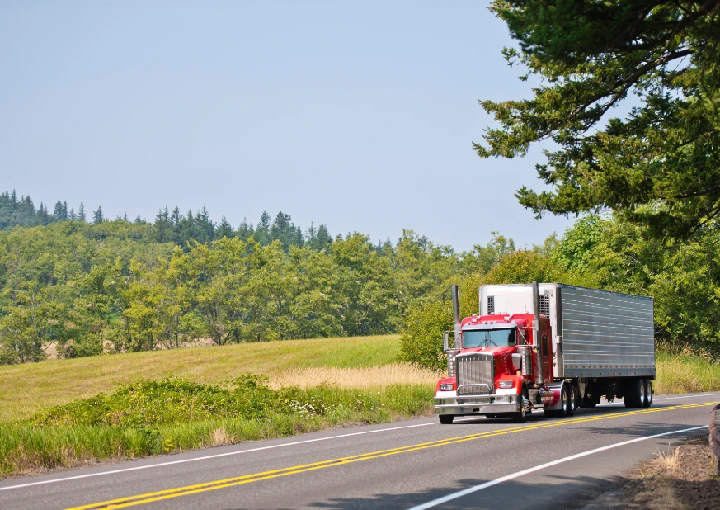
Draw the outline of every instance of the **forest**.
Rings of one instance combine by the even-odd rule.
[[[718,232],[707,229],[684,241],[659,240],[646,235],[640,226],[612,216],[583,215],[560,237],[553,234],[540,246],[517,248],[512,240],[494,232],[491,242],[460,254],[407,229],[397,240],[374,243],[362,233],[332,236],[324,225],[304,229],[293,224],[289,215],[280,212],[273,219],[265,212],[255,226],[244,221],[235,229],[224,220],[214,224],[205,208],[195,214],[161,209],[153,222],[104,219],[100,207],[90,223],[59,202],[53,214],[35,209],[29,197],[17,198],[14,192],[0,195],[0,364],[12,364],[43,360],[49,345],[54,345],[60,357],[90,356],[105,353],[175,348],[202,339],[218,344],[321,337],[343,337],[402,332],[406,359],[427,366],[436,366],[442,357],[438,345],[439,331],[450,326],[449,285],[461,284],[464,315],[477,311],[477,285],[484,283],[516,283],[533,281],[555,281],[654,296],[657,339],[669,345],[714,345],[720,338],[720,249]]]

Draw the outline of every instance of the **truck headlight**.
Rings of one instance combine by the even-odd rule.
[[[451,383],[444,383],[440,384],[440,390],[443,391],[453,391],[454,389],[453,384]]]
[[[500,381],[499,382],[499,388],[502,389],[509,389],[513,387],[514,385],[514,381],[510,380],[502,380]]]

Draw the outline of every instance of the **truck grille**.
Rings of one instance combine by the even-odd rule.
[[[458,395],[472,395],[493,393],[494,384],[494,364],[492,355],[476,353],[468,355],[459,356],[455,358],[458,389]]]

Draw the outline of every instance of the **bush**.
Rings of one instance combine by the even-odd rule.
[[[0,475],[27,472],[63,466],[68,467],[90,460],[108,458],[128,458],[237,442],[286,436],[347,423],[378,423],[428,413],[432,408],[432,387],[427,385],[401,385],[388,387],[380,391],[364,390],[343,390],[329,386],[320,386],[303,390],[293,387],[273,390],[268,387],[264,378],[246,374],[226,386],[200,384],[177,378],[154,381],[143,381],[125,386],[110,394],[101,394],[49,409],[28,420],[0,425]]]
[[[452,329],[453,323],[452,305],[447,302],[427,302],[421,304],[413,305],[408,308],[401,330],[401,359],[426,368],[441,370],[445,368],[447,358],[443,351],[443,332]]]

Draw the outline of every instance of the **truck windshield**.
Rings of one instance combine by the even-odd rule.
[[[463,330],[463,348],[482,347],[491,347],[495,346],[502,347],[515,346],[515,328],[502,328],[504,329],[485,330],[487,329],[477,330]]]

